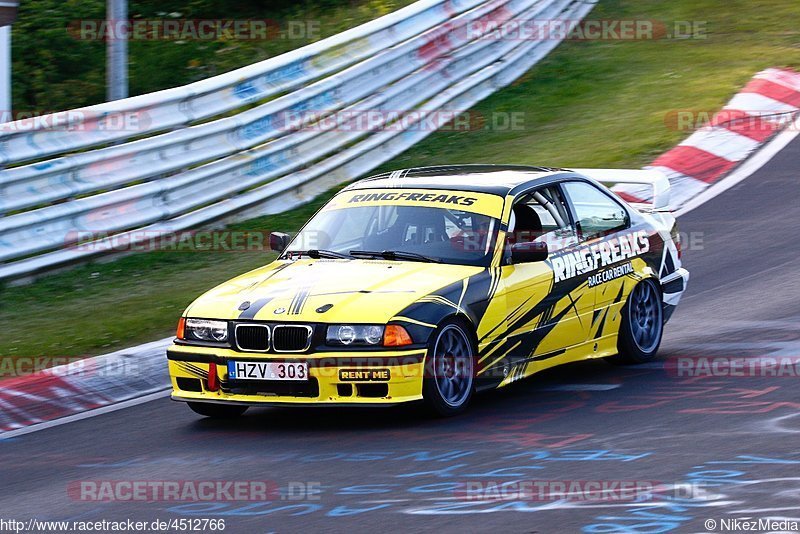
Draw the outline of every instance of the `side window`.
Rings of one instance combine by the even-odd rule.
[[[622,206],[593,185],[585,182],[567,182],[563,185],[574,207],[577,217],[577,224],[584,240],[597,238],[627,227],[629,223],[628,214]]]
[[[551,253],[576,245],[578,241],[575,229],[571,222],[567,205],[557,187],[545,187],[525,196],[514,204],[509,227],[509,242],[530,242],[534,241],[547,243]]]

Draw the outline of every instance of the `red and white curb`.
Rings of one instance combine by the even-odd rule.
[[[169,393],[170,383],[165,352],[173,338],[169,338],[93,358],[89,358],[28,375],[0,381],[0,440],[104,413],[164,396]]]
[[[780,132],[785,131],[792,124],[800,109],[800,73],[791,70],[777,69],[767,69],[757,74],[722,110],[714,116],[708,125],[698,130],[678,146],[659,157],[647,168],[660,171],[668,177],[672,185],[670,205],[673,210],[679,211],[694,198],[702,194],[757,152]],[[648,192],[640,186],[630,185],[618,185],[612,189],[628,201],[639,202],[649,200]]]
[[[779,152],[800,133],[800,73],[777,69],[768,69],[758,74],[724,109],[710,125],[696,132],[677,147],[658,158],[648,168],[660,170],[668,176],[672,185],[672,207],[679,216],[700,205],[754,173]],[[86,360],[82,363],[56,367],[33,375],[0,381],[0,440],[122,409],[170,395],[170,383],[165,352],[173,338],[169,338]],[[638,186],[619,186],[613,188],[623,197],[635,202],[647,200],[647,192]]]

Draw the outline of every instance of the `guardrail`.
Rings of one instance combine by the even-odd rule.
[[[396,12],[313,44],[274,58],[188,85],[86,108],[63,114],[52,114],[41,119],[31,130],[23,120],[8,124],[0,133],[0,165],[30,160],[128,138],[138,135],[170,129],[237,109],[242,106],[298,87],[312,80],[331,73],[443,23],[453,16],[482,4],[486,0],[422,0]],[[103,128],[104,121],[127,112],[146,113],[149,124],[138,132],[110,131]],[[63,128],[50,128],[46,126],[63,121]],[[74,130],[83,126],[82,135],[76,135]]]
[[[344,181],[351,180],[385,162],[432,133],[433,129],[417,126],[436,112],[460,113],[521,75],[561,42],[555,38],[531,40],[488,37],[477,30],[510,20],[559,19],[572,26],[592,9],[594,2],[575,0],[422,1],[396,13],[298,51],[237,71],[251,74],[245,83],[258,87],[250,101],[277,93],[267,79],[299,58],[315,57],[317,81],[239,114],[117,145],[104,147],[0,171],[0,213],[16,212],[1,218],[0,222],[0,279],[19,277],[109,251],[120,239],[132,243],[222,219],[242,218],[289,209]],[[206,92],[199,94],[197,84],[100,106],[105,114],[121,110],[143,110],[142,102],[159,110],[148,126],[147,133],[240,107],[235,95],[242,81],[226,75],[205,81]],[[110,142],[121,132],[76,134],[74,139],[67,132],[46,130],[3,139],[8,161],[19,161]],[[101,239],[78,248],[70,245],[78,234],[118,233],[114,239]],[[178,122],[168,110],[181,108],[189,91],[193,102]],[[391,36],[379,49],[372,47],[376,35]],[[213,103],[204,101],[210,94],[228,95]],[[25,136],[31,136],[26,149],[14,149]],[[299,76],[286,84],[302,84],[310,80]],[[73,200],[33,209],[29,208],[67,199]],[[367,131],[354,125],[367,122],[372,126]],[[399,121],[392,115],[415,112]],[[194,107],[204,102],[203,116]],[[352,45],[371,42],[370,48]]]

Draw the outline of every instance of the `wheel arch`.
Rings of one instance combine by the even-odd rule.
[[[444,316],[441,319],[437,324],[437,329],[432,330],[428,340],[429,345],[432,340],[434,335],[439,329],[443,325],[446,323],[453,322],[457,323],[464,327],[467,333],[470,337],[475,349],[477,350],[478,343],[477,332],[477,325],[472,318],[463,313],[454,312]]]

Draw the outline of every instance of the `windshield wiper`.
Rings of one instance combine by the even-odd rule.
[[[301,256],[305,255],[313,259],[352,259],[348,255],[333,251],[321,249],[311,249],[304,251],[286,251],[290,258],[295,255]]]
[[[382,251],[373,251],[351,250],[350,255],[354,257],[378,257],[389,260],[400,260],[415,261],[431,263],[440,263],[439,260],[420,254],[402,251],[392,251],[388,250]]]

